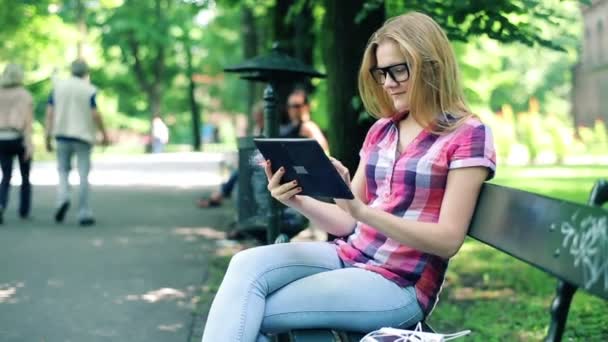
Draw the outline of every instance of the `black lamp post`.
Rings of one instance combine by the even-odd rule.
[[[323,78],[325,75],[317,71],[312,67],[280,51],[277,44],[275,43],[270,53],[252,58],[241,63],[224,69],[225,72],[241,73],[241,78],[248,80],[267,83],[264,93],[264,135],[267,137],[277,137],[279,130],[279,119],[276,110],[276,103],[275,88],[280,84],[291,83],[309,77],[316,77]],[[269,220],[267,230],[267,242],[271,243],[275,240],[279,233],[279,216],[278,203],[269,196],[270,206]]]

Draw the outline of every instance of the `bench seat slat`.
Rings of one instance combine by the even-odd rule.
[[[290,337],[292,342],[335,342],[336,340],[334,335],[331,330],[312,329],[305,329],[301,330],[295,330],[290,333]]]
[[[492,184],[484,184],[476,208],[469,230],[468,235],[575,285],[601,298],[608,299],[608,211],[598,207],[592,207]]]

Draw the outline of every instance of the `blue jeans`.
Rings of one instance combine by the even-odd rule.
[[[70,192],[69,175],[71,168],[72,157],[76,155],[78,173],[80,182],[79,187],[79,211],[78,215],[79,219],[93,218],[93,214],[89,202],[89,182],[88,178],[91,166],[91,158],[92,146],[91,144],[73,139],[56,139],[56,151],[58,164],[59,184],[57,195],[57,207],[70,200]]]
[[[223,341],[269,341],[266,335],[294,329],[315,328],[329,328],[352,331],[367,332],[386,326],[407,328],[423,319],[423,313],[417,301],[414,287],[402,288],[376,273],[358,268],[345,266],[337,255],[336,246],[327,242],[304,242],[271,245],[253,248],[237,253],[232,259],[211,307],[203,335],[202,342]]]
[[[235,186],[238,181],[238,175],[239,177],[238,169],[236,169],[231,172],[229,179],[224,183],[222,183],[220,187],[222,196],[224,198],[230,198],[233,190]]]

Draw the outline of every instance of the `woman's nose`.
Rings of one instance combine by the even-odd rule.
[[[385,77],[385,80],[383,86],[385,88],[391,88],[399,85],[399,83],[395,81],[389,73],[387,73]]]

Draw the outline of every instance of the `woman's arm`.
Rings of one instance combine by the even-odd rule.
[[[26,159],[30,159],[33,154],[33,143],[32,139],[33,121],[33,99],[30,97],[28,97],[28,102],[26,105],[25,111],[24,130],[23,134],[24,138],[24,144],[26,152],[25,155]]]
[[[476,204],[480,189],[488,174],[488,170],[482,166],[456,169],[449,171],[446,188],[442,202],[440,215],[437,223],[420,222],[398,217],[378,209],[370,207],[356,200],[335,200],[339,205],[349,212],[355,219],[373,227],[384,233],[389,237],[401,243],[415,248],[424,252],[448,258],[454,255],[463,243]]]
[[[301,122],[303,123],[300,129],[300,135],[304,137],[316,139],[326,153],[329,153],[329,146],[326,138],[319,127],[312,121]]]
[[[351,215],[340,208],[335,204],[320,201],[308,196],[294,196],[296,198],[292,207],[302,214],[307,217],[313,226],[321,229],[335,236],[346,236],[352,233],[355,227],[356,221]]]

